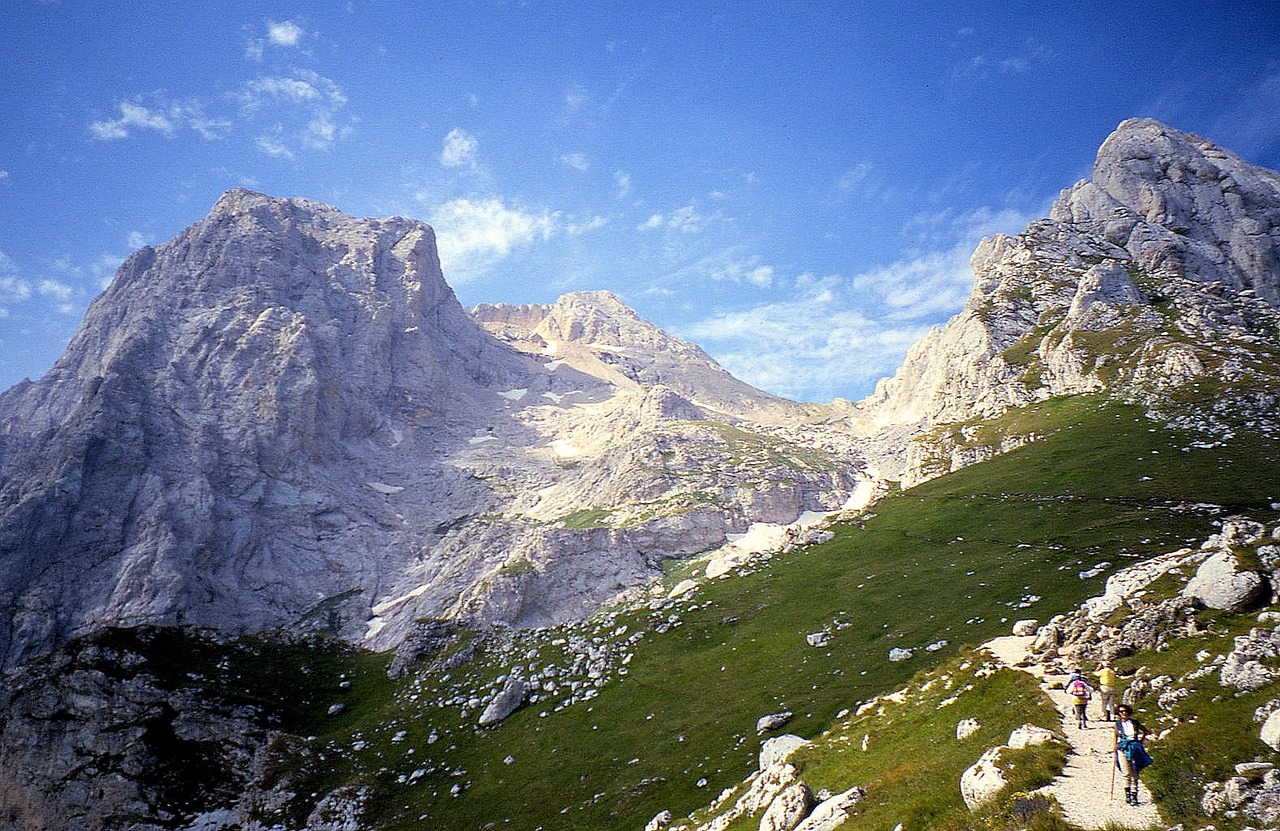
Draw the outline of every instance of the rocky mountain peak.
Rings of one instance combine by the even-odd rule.
[[[939,444],[928,436],[953,435],[931,427],[998,416],[1006,410],[1061,395],[1104,393],[1147,405],[1153,413],[1173,413],[1179,386],[1210,379],[1240,392],[1239,400],[1256,400],[1257,389],[1275,389],[1278,378],[1246,353],[1275,349],[1280,313],[1280,174],[1252,165],[1208,141],[1146,118],[1123,122],[1101,146],[1091,178],[1063,191],[1047,219],[1034,221],[1018,236],[998,234],[980,242],[971,260],[975,286],[962,312],[913,347],[897,374],[855,407],[858,428],[870,432],[908,425],[923,435],[883,467],[891,470],[896,463],[908,482],[947,471],[1028,439],[1008,436],[1003,448],[973,447],[951,437]],[[1210,416],[1194,423],[1214,423]]]
[[[697,347],[665,334],[604,291],[571,295],[550,306],[494,307],[469,315],[442,278],[432,228],[407,218],[357,219],[325,204],[237,190],[225,193],[209,214],[164,244],[136,251],[89,310],[69,348],[46,377],[0,394],[0,666],[21,662],[78,634],[103,626],[188,623],[231,631],[322,629],[375,647],[391,647],[422,618],[542,625],[588,614],[610,597],[651,581],[660,559],[712,548],[755,522],[790,523],[805,511],[837,509],[856,486],[861,464],[845,445],[820,466],[792,439],[756,436],[737,426],[747,414],[796,417],[804,411],[729,376]]]
[[[643,318],[608,290],[568,293],[549,305],[481,304],[471,311],[476,320],[496,337],[529,354],[550,357],[624,388],[664,386],[706,410],[762,423],[806,417],[805,407],[758,390],[732,376],[699,346],[672,335]]]
[[[1052,219],[1083,226],[1109,242],[1125,248],[1141,266],[1154,274],[1189,278],[1207,283],[1220,282],[1235,290],[1250,290],[1274,305],[1280,305],[1280,174],[1252,165],[1200,136],[1178,131],[1151,119],[1135,119],[1123,122],[1102,144],[1094,165],[1092,179],[1063,192],[1050,214]]]

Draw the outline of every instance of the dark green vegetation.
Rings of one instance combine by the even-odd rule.
[[[784,730],[812,739],[843,723],[836,714],[917,679],[958,672],[962,649],[1007,632],[1013,619],[1047,618],[1101,592],[1106,575],[1135,559],[1173,550],[1212,533],[1214,515],[1239,512],[1273,522],[1278,446],[1245,432],[1217,447],[1196,447],[1199,437],[1150,423],[1140,411],[1081,396],[1011,413],[1006,426],[1045,436],[1032,445],[887,498],[866,515],[837,526],[831,541],[780,555],[713,582],[671,607],[615,610],[585,624],[523,638],[505,660],[483,647],[465,664],[434,668],[429,660],[398,682],[386,680],[383,660],[334,645],[328,650],[225,656],[228,646],[175,664],[169,683],[195,685],[235,698],[283,701],[279,726],[300,738],[278,748],[278,774],[300,798],[285,814],[305,817],[307,797],[346,783],[367,788],[367,820],[382,828],[637,829],[663,808],[679,817],[708,805],[722,789],[739,785],[757,766],[756,718],[785,709],[796,714]],[[1061,763],[1061,751],[1045,747],[1016,758],[1015,789],[999,804],[971,817],[959,799],[958,774],[1013,724],[1051,719],[1033,685],[1019,673],[1003,672],[984,679],[967,715],[984,713],[992,735],[958,749],[953,738],[958,713],[919,707],[890,724],[852,725],[850,735],[872,734],[869,753],[813,753],[805,759],[814,785],[837,791],[858,783],[869,789],[866,811],[849,828],[938,827],[1061,828],[1051,806],[1015,793],[1043,783]],[[572,635],[616,641],[623,626],[630,635],[643,631],[628,664],[592,698],[556,712],[552,701],[533,702],[493,729],[477,729],[478,709],[465,698],[516,664],[546,664],[564,651],[553,640]],[[1188,798],[1177,781],[1152,780],[1158,794],[1183,806]],[[824,629],[832,636],[822,649],[806,645],[806,635]],[[909,660],[889,662],[894,647],[913,650]],[[348,707],[339,716],[324,715],[332,702]],[[219,675],[218,660],[234,669]]]

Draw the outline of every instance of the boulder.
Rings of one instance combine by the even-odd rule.
[[[777,765],[784,764],[793,752],[801,747],[808,745],[810,742],[798,736],[787,734],[768,739],[763,744],[759,756],[759,769],[763,771]]]
[[[980,728],[980,724],[975,718],[967,718],[958,722],[956,729],[956,736],[957,740],[963,740],[975,734]]]
[[[478,721],[480,727],[489,727],[497,724],[504,720],[525,703],[528,693],[528,689],[524,679],[513,673],[507,680],[503,688],[482,713]]]
[[[1031,650],[1034,653],[1048,653],[1052,650],[1056,650],[1062,643],[1060,628],[1056,624],[1050,623],[1040,629],[1036,638],[1032,645]]]
[[[889,650],[888,655],[889,662],[900,662],[910,659],[913,655],[911,650],[896,647]]]
[[[1203,562],[1183,591],[1184,596],[1194,598],[1210,608],[1234,612],[1244,611],[1256,605],[1264,599],[1268,586],[1260,574],[1245,567],[1231,551],[1219,551]]]
[[[858,803],[865,797],[865,789],[856,786],[846,791],[824,800],[796,827],[795,831],[833,831],[844,823],[849,817]]]
[[[1034,619],[1023,619],[1015,622],[1011,633],[1016,636],[1030,636],[1035,635],[1039,627],[1038,621]]]
[[[998,761],[1003,748],[997,747],[985,751],[977,762],[962,774],[960,782],[960,790],[965,803],[970,811],[974,811],[992,798],[1008,784],[998,766]]]
[[[814,806],[815,802],[811,789],[803,782],[795,782],[784,789],[773,799],[761,820],[759,827],[761,831],[793,831],[807,817]]]
[[[790,711],[784,711],[778,713],[766,715],[761,717],[757,720],[756,727],[757,735],[761,735],[772,730],[775,730],[783,726],[794,716]]]
[[[1280,751],[1280,709],[1270,715],[1263,724],[1260,733],[1260,740],[1274,750]]]
[[[644,831],[662,831],[670,826],[673,820],[673,816],[671,810],[663,810],[654,816],[646,825]]]
[[[1026,747],[1043,745],[1057,738],[1053,731],[1031,724],[1025,724],[1011,732],[1008,742],[1009,749],[1021,749]]]
[[[820,631],[806,635],[806,641],[811,647],[820,648],[824,647],[830,643],[831,637],[830,633],[826,631]]]

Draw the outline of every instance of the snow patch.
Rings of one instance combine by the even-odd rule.
[[[424,584],[399,597],[374,605],[371,609],[373,616],[380,616],[389,610],[410,600],[418,597],[425,593],[429,590],[429,585]]]
[[[856,511],[864,509],[871,503],[875,490],[875,483],[871,480],[860,480],[853,492],[842,507],[842,510],[849,511]]]
[[[397,486],[375,481],[370,481],[365,483],[367,487],[383,495],[391,495],[399,493],[406,489],[401,486]]]
[[[469,443],[473,445],[496,441],[499,440],[494,436],[487,435],[485,436],[476,436],[469,439]]]
[[[510,401],[519,401],[523,399],[528,392],[528,388],[520,388],[496,393],[501,397]]]

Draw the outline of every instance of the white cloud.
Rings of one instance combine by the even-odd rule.
[[[704,230],[710,218],[700,214],[694,206],[690,204],[669,213],[655,212],[644,222],[637,226],[637,230],[645,231],[666,228],[680,232],[690,234],[699,233]]]
[[[1224,101],[1229,102],[1229,110],[1215,122],[1209,134],[1234,150],[1249,157],[1263,154],[1267,148],[1273,145],[1280,133],[1280,72],[1273,69],[1243,88],[1224,96]]]
[[[256,138],[256,146],[263,152],[278,157],[293,158],[300,149],[326,150],[351,130],[349,123],[340,123],[339,115],[347,103],[346,95],[338,85],[328,78],[309,70],[295,70],[293,77],[262,77],[250,80],[244,86],[239,97],[244,114],[250,119],[270,118],[275,120]]]
[[[627,197],[631,192],[632,188],[632,176],[628,173],[620,170],[614,172],[614,180],[617,190],[617,197],[620,199]]]
[[[465,167],[475,167],[478,150],[478,141],[474,136],[459,128],[453,128],[445,137],[439,159],[441,165],[452,168]]]
[[[266,21],[267,35],[265,39],[261,37],[251,37],[246,46],[245,54],[248,59],[254,61],[262,61],[267,45],[288,48],[293,48],[298,46],[306,32],[294,22],[286,20],[278,22],[274,21]]]
[[[905,231],[924,244],[919,251],[887,265],[862,272],[851,279],[835,276],[819,278],[806,274],[795,279],[796,291],[792,298],[712,315],[680,332],[708,349],[724,367],[745,381],[779,394],[818,400],[869,393],[875,382],[897,370],[908,349],[931,328],[959,312],[971,292],[973,276],[968,261],[979,237],[998,231],[1015,233],[1025,227],[1030,217],[1017,211],[980,209],[960,214],[944,212],[916,217]],[[684,271],[746,284],[769,280],[777,286],[776,274],[757,258],[731,248]]]
[[[821,402],[859,390],[869,390],[876,380],[895,371],[907,349],[929,329],[927,325],[915,324],[896,326],[873,320],[851,305],[848,297],[824,287],[815,287],[788,300],[758,305],[749,309],[717,314],[684,328],[680,334],[707,348],[725,368],[746,382],[781,395]]]
[[[575,113],[580,111],[590,103],[590,96],[586,89],[580,85],[576,85],[565,93],[564,100],[564,106],[567,113]]]
[[[6,170],[0,170],[0,181],[4,181],[10,178],[10,173]]]
[[[558,213],[547,211],[526,211],[509,207],[497,198],[474,200],[462,198],[452,200],[436,210],[429,220],[437,234],[439,252],[447,279],[456,283],[473,279],[489,266],[509,255],[513,249],[550,238],[562,228]]]
[[[287,20],[280,22],[268,21],[268,37],[271,43],[278,46],[289,47],[297,46],[304,32],[297,24]]]
[[[763,263],[760,255],[744,255],[740,248],[734,247],[717,252],[702,259],[687,268],[681,270],[676,276],[680,278],[701,278],[724,282],[767,288],[774,285],[776,276],[773,266]]]
[[[153,96],[155,102],[149,107],[141,97],[117,103],[120,117],[90,123],[89,130],[95,139],[106,141],[123,139],[138,131],[154,131],[172,137],[180,128],[190,128],[209,141],[221,137],[232,126],[229,121],[204,116],[200,102],[193,100],[178,102],[167,101],[161,96]]]
[[[64,283],[49,279],[45,279],[38,282],[36,288],[37,293],[42,296],[51,298],[65,302],[73,296],[74,291],[72,287]]]
[[[565,154],[560,157],[560,162],[568,167],[581,172],[587,172],[589,168],[588,162],[584,153],[573,153]]]

